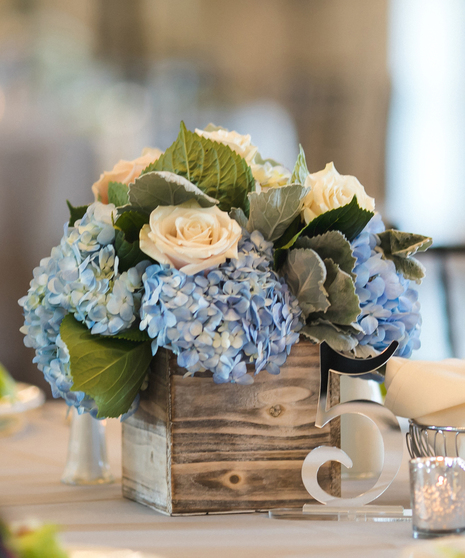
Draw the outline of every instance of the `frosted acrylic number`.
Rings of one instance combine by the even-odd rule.
[[[320,346],[320,391],[315,426],[321,428],[333,419],[349,413],[355,413],[366,417],[374,423],[381,433],[384,449],[384,461],[381,473],[375,485],[369,490],[353,498],[340,498],[332,496],[321,488],[317,479],[318,470],[325,463],[329,461],[337,461],[350,469],[353,460],[341,449],[336,447],[322,446],[313,449],[305,458],[302,468],[302,478],[305,488],[313,498],[322,503],[334,507],[355,507],[362,506],[378,498],[388,487],[397,475],[402,461],[403,439],[398,421],[394,414],[382,405],[373,401],[363,400],[356,400],[338,404],[328,409],[329,398],[328,396],[330,372],[355,376],[359,376],[376,370],[386,363],[396,350],[398,343],[394,342],[382,353],[376,357],[365,359],[355,359],[340,354],[333,350],[327,343],[323,342]],[[370,447],[366,447],[366,451],[370,452]]]

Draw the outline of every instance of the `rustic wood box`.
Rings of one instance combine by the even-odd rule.
[[[169,515],[267,510],[282,507],[299,507],[311,500],[301,481],[301,465],[310,450],[320,445],[340,446],[340,424],[338,418],[321,430],[314,425],[319,389],[319,347],[303,340],[293,348],[279,376],[273,376],[264,371],[257,375],[254,385],[214,384],[210,373],[197,374],[193,377],[183,378],[185,370],[178,367],[173,353],[163,350],[154,357],[148,389],[142,393],[140,406],[137,412],[123,423],[123,495]],[[335,495],[340,495],[340,466],[334,462],[320,468],[320,485]],[[339,401],[339,377],[332,374],[331,405]]]

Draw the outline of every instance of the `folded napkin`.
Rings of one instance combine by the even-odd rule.
[[[465,427],[465,360],[451,359],[436,362],[426,361],[416,361],[394,357],[387,362],[385,382],[387,392],[385,404],[395,415],[410,418],[421,424],[427,425]]]

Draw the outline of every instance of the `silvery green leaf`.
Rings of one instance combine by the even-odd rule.
[[[277,240],[286,230],[295,218],[300,214],[302,206],[302,200],[307,193],[308,189],[298,184],[294,184],[277,188],[272,188],[260,193],[254,192],[249,194],[250,210],[249,221],[246,229],[250,232],[257,230],[262,233],[266,240],[273,241]]]
[[[328,321],[322,320],[306,325],[299,332],[304,335],[316,343],[320,343],[325,341],[335,350],[341,352],[353,350],[357,345],[358,341],[351,333],[340,328],[338,328]]]
[[[364,359],[376,356],[380,354],[380,352],[376,350],[373,346],[369,345],[358,345],[353,349],[353,353],[355,357],[360,358],[364,358]],[[382,369],[381,371],[377,371],[382,374]]]
[[[310,174],[307,167],[305,155],[304,151],[301,145],[299,145],[299,154],[296,161],[292,175],[290,179],[290,183],[296,183],[304,185],[307,177]]]
[[[425,269],[423,265],[415,258],[411,257],[407,258],[398,256],[392,256],[385,256],[394,262],[397,272],[401,273],[405,279],[412,280],[419,284],[425,275]]]
[[[337,264],[328,258],[323,261],[326,267],[327,275],[324,287],[327,292],[330,304],[329,308],[323,313],[319,312],[311,316],[310,319],[321,318],[329,321],[335,324],[346,325],[348,326],[355,322],[361,310],[358,297],[355,290],[355,285],[351,276],[347,273],[341,270]]]
[[[187,130],[183,122],[181,122],[180,131],[176,140],[159,158],[145,169],[144,173],[154,171],[168,171],[182,176],[195,185],[206,194],[219,202],[219,208],[224,211],[230,211],[232,207],[242,208],[247,214],[248,210],[248,201],[247,194],[255,189],[255,181],[250,168],[245,160],[228,146],[206,138]]]
[[[323,260],[329,258],[338,264],[341,270],[349,274],[355,279],[355,275],[353,272],[357,259],[353,256],[353,252],[350,244],[343,234],[338,231],[329,231],[323,234],[313,237],[308,237],[302,236],[296,241],[295,246],[299,248],[306,248],[313,249]]]
[[[326,268],[324,262],[314,250],[300,249],[289,251],[286,261],[281,270],[281,275],[283,275],[291,290],[298,300],[304,316],[305,317],[314,312],[323,312],[328,309],[329,303],[326,291],[324,285],[326,278]]]
[[[378,234],[381,241],[381,246],[387,258],[390,255],[402,257],[408,257],[420,252],[424,252],[432,245],[432,238],[416,234],[403,232],[395,230],[387,230]]]
[[[248,228],[247,227],[248,220],[242,209],[234,208],[228,213],[231,218],[236,220],[240,226],[244,229]]]
[[[130,204],[133,208],[141,210],[146,213],[150,213],[158,206],[178,205],[193,199],[197,201],[201,207],[211,207],[219,202],[206,194],[191,182],[182,176],[166,171],[160,172],[150,172],[143,174],[133,183],[129,185],[129,198]]]
[[[282,166],[282,164],[272,158],[264,159],[263,158],[260,153],[256,152],[253,162],[256,164],[260,165],[264,165],[268,162],[272,167],[281,166]]]
[[[209,132],[222,131],[229,132],[229,130],[221,126],[216,126],[215,124],[211,123],[209,123],[204,129],[203,131]]]

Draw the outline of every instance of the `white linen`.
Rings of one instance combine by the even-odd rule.
[[[409,360],[393,356],[387,363],[385,383],[387,392],[385,404],[395,415],[412,419],[421,424],[428,425],[465,427],[465,360],[457,359],[448,359],[438,362]]]

